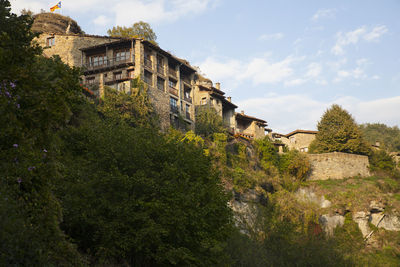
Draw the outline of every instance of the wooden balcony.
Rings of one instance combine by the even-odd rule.
[[[168,89],[169,89],[169,93],[174,94],[172,95],[178,96],[178,90],[175,88],[169,86]]]
[[[173,68],[169,68],[169,72],[168,70],[169,75],[175,78],[177,78],[177,73]]]
[[[144,66],[150,69],[154,68],[153,67],[153,64],[151,60],[146,58],[144,60]]]
[[[164,67],[159,65],[157,65],[157,73],[159,73],[159,74],[164,76],[165,74]]]
[[[93,62],[88,63],[83,65],[84,71],[90,71],[99,70],[105,68],[109,68],[121,65],[134,65],[135,60],[134,57],[124,58],[118,57],[116,58],[108,59],[105,61],[93,63]]]

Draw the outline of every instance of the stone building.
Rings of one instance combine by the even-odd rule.
[[[216,111],[222,118],[225,126],[229,129],[234,132],[236,127],[235,113],[236,105],[232,103],[230,97],[225,98],[225,94],[220,87],[220,83],[216,83],[214,88],[212,81],[201,76],[197,75],[195,84],[194,89],[194,103],[196,107],[204,106],[208,106],[213,107]]]
[[[244,111],[241,111],[241,113],[236,113],[235,116],[236,123],[235,134],[251,139],[259,139],[264,137],[265,135],[265,127],[267,126],[267,122],[261,119],[260,119],[244,114]]]
[[[131,91],[130,81],[136,77],[140,77],[148,87],[148,92],[151,100],[160,118],[161,128],[166,129],[171,125],[177,128],[182,128],[187,130],[194,129],[194,121],[195,119],[193,101],[193,81],[196,70],[184,61],[173,56],[152,43],[145,40],[133,38],[126,38],[114,42],[88,47],[80,49],[82,53],[81,56],[84,73],[84,84],[88,86],[99,85],[97,93],[100,97],[103,93],[103,86],[105,85],[127,93]]]
[[[301,130],[295,130],[285,135],[277,133],[271,133],[270,135],[272,140],[275,141],[280,141],[290,149],[295,149],[302,152],[308,152],[308,150],[310,143],[314,140],[316,135],[319,131]]]
[[[92,90],[94,94],[100,97],[104,94],[104,86],[109,86],[127,93],[131,91],[131,80],[138,77],[148,86],[148,91],[151,102],[159,116],[162,129],[166,129],[170,126],[186,130],[195,130],[195,106],[209,105],[214,108],[222,118],[225,124],[232,134],[237,134],[251,139],[264,137],[264,127],[268,124],[264,121],[241,113],[235,113],[236,105],[231,102],[231,97],[226,97],[218,82],[214,87],[212,81],[202,76],[186,61],[170,54],[151,42],[136,38],[129,38],[102,36],[84,34],[77,23],[68,17],[50,13],[43,13],[35,16],[32,30],[41,34],[34,41],[44,48],[43,54],[49,57],[55,55],[60,56],[61,60],[72,67],[81,67],[84,74],[82,78],[84,85]]]

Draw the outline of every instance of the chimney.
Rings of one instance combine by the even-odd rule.
[[[227,99],[230,103],[231,101],[231,97],[227,97]]]
[[[244,115],[244,111],[242,109],[241,114]]]
[[[218,81],[215,85],[215,88],[219,90],[220,90],[220,84]]]

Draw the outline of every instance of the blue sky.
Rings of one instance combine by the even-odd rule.
[[[325,110],[334,103],[340,104],[351,113],[358,123],[379,122],[391,126],[400,125],[400,0],[318,1],[283,1],[189,0],[150,1],[142,0],[64,0],[60,13],[74,18],[86,33],[105,35],[107,30],[116,25],[128,26],[137,21],[142,20],[150,23],[158,36],[157,41],[163,49],[188,60],[192,65],[199,66],[202,73],[216,82],[221,82],[221,87],[239,107],[238,112],[243,110],[248,114],[264,119],[274,131],[284,133],[297,129],[316,129],[316,125]],[[11,0],[13,11],[17,13],[24,7],[38,12],[42,9],[47,10],[58,2],[43,0]]]

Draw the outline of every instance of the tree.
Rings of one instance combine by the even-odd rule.
[[[197,135],[201,135],[202,136],[207,137],[215,133],[222,133],[226,131],[222,119],[218,114],[214,108],[209,106],[201,106],[196,109],[196,124],[195,131]]]
[[[78,253],[59,228],[59,224],[62,219],[60,203],[55,197],[52,191],[54,181],[59,178],[56,168],[57,164],[54,156],[57,150],[57,140],[54,133],[59,129],[65,127],[71,117],[75,103],[81,101],[81,88],[79,84],[79,70],[67,67],[59,58],[46,58],[41,55],[41,48],[31,43],[35,35],[30,30],[32,19],[29,15],[18,16],[10,12],[10,1],[0,0],[0,126],[0,177],[0,266],[64,266],[79,265]]]
[[[135,23],[130,27],[120,26],[113,27],[113,28],[108,30],[107,32],[109,36],[116,37],[138,38],[141,38],[145,40],[150,41],[156,44],[158,44],[156,42],[157,36],[156,35],[149,24],[150,23],[142,22],[144,21],[140,21]]]
[[[313,153],[341,152],[365,155],[370,154],[370,148],[363,138],[362,134],[352,116],[345,110],[338,105],[334,104],[326,111],[317,125],[318,131],[316,138],[310,145],[310,152]]]
[[[376,141],[379,141],[382,148],[386,149],[389,151],[400,151],[400,130],[398,126],[390,127],[384,124],[378,123],[367,123],[359,126],[364,135],[367,141],[371,144],[375,144]]]
[[[100,118],[95,110],[85,109],[88,119],[81,122],[79,127],[71,127],[62,134],[64,145],[64,166],[62,170],[65,179],[56,187],[64,209],[64,230],[76,242],[82,251],[87,251],[92,258],[105,265],[120,264],[134,266],[217,266],[222,256],[223,244],[229,234],[231,227],[230,210],[226,204],[228,199],[212,166],[210,157],[205,156],[202,147],[180,136],[167,138],[155,130],[130,126],[122,120],[118,123],[114,119]]]

